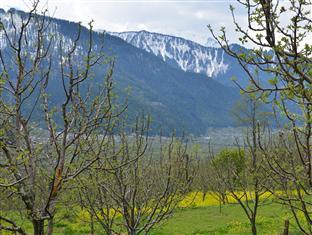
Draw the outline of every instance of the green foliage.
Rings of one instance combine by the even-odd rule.
[[[277,85],[278,81],[278,78],[276,77],[273,78],[268,80],[269,83],[274,86]]]
[[[178,209],[172,217],[167,221],[159,225],[148,234],[153,235],[209,235],[213,234],[217,235],[226,234],[249,235],[250,231],[249,224],[239,205],[235,204],[229,204],[223,206],[220,214],[218,206],[195,207],[193,208]],[[63,208],[59,208],[59,215],[55,218],[54,225],[54,230],[53,234],[58,235],[73,234],[77,235],[88,234],[90,233],[90,221],[79,216],[79,208],[67,208],[69,209]],[[292,217],[286,209],[281,205],[273,202],[263,206],[259,210],[259,220],[258,222],[259,234],[266,234],[279,235],[283,230],[284,220]],[[297,235],[301,234],[295,226],[292,218],[290,221],[290,234]],[[25,220],[20,222],[29,234],[31,234],[32,228],[31,223]],[[98,223],[95,223],[95,234],[105,234]],[[10,218],[22,219],[19,216],[10,214]]]
[[[219,170],[224,169],[225,171],[229,170],[234,171],[236,175],[240,175],[243,171],[245,168],[245,162],[246,164],[245,158],[245,154],[243,150],[234,148],[232,149],[228,149],[226,148],[216,155],[212,162],[213,166],[216,168],[221,169]]]

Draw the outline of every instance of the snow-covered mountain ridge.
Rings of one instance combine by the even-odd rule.
[[[188,72],[192,72],[204,74],[210,77],[215,77],[226,73],[229,65],[224,62],[224,52],[219,47],[207,47],[192,41],[178,37],[145,31],[131,31],[127,32],[122,32],[118,33],[114,32],[108,32],[112,35],[117,36],[136,47],[146,51],[162,58],[162,60],[175,67]]]

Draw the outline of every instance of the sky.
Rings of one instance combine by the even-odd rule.
[[[207,28],[208,23],[217,30],[223,26],[227,29],[230,41],[237,42],[235,33],[229,8],[230,3],[237,7],[235,0],[52,0],[46,1],[41,0],[41,9],[48,8],[51,16],[76,22],[80,21],[85,25],[92,20],[94,20],[94,28],[98,30],[103,30],[115,32],[145,30],[183,37],[200,43],[204,45],[211,36]],[[31,4],[31,0],[0,0],[0,8],[8,9],[12,7],[27,11]],[[246,13],[238,7],[236,17],[241,24],[246,25]]]

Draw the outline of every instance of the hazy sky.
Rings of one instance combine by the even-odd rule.
[[[229,33],[230,39],[235,39],[231,15],[229,9],[229,4],[236,5],[236,1],[230,0],[135,0],[50,0],[48,1],[41,1],[41,8],[48,7],[51,15],[55,17],[77,22],[80,21],[85,24],[91,20],[95,21],[94,25],[95,29],[103,29],[109,31],[116,31],[145,30],[180,36],[202,43],[205,43],[210,34],[206,26],[210,24],[218,30],[222,25],[226,27]],[[6,9],[13,7],[24,10],[29,9],[31,0],[0,0],[0,8]],[[244,25],[246,21],[245,14],[242,10],[237,9],[237,19]]]

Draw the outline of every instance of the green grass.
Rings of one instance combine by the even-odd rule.
[[[174,216],[157,228],[152,231],[151,235],[163,235],[167,234],[174,235],[190,235],[221,234],[232,234],[230,235],[239,234],[241,235],[246,234],[251,234],[249,224],[247,218],[237,203],[230,205],[222,206],[221,214],[218,206],[213,206],[182,209],[178,210]],[[277,234],[282,234],[283,230],[284,220],[288,217],[281,205],[274,204],[264,206],[259,210],[257,227],[258,231],[258,234],[268,234],[272,235]],[[300,234],[293,225],[293,221],[290,228],[291,234]]]
[[[198,207],[178,209],[171,218],[159,225],[150,232],[151,235],[195,235],[218,234],[244,235],[251,234],[248,220],[240,206],[236,204],[223,205],[220,214],[219,206],[211,205],[213,206]],[[281,205],[277,204],[262,205],[259,210],[257,227],[259,235],[266,234],[273,235],[282,234],[285,219],[291,217]],[[59,235],[64,234],[68,235],[73,234],[89,234],[89,223],[83,213],[70,209],[68,210],[62,209],[55,221],[54,234]],[[292,219],[291,221],[290,231],[292,235],[300,234],[296,228]],[[24,228],[31,234],[31,224],[24,219],[22,222]],[[104,234],[99,225],[96,225],[96,234]]]

